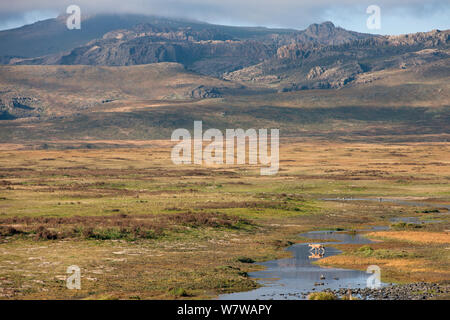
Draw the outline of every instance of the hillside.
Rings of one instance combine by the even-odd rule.
[[[132,27],[115,29],[106,33],[94,40],[66,51],[62,47],[59,51],[46,55],[12,59],[8,60],[10,64],[104,65],[117,66],[136,65],[163,62],[175,62],[183,64],[188,69],[202,74],[220,77],[225,73],[237,70],[263,62],[275,57],[280,47],[293,43],[307,47],[330,45],[340,45],[353,41],[377,37],[376,36],[349,31],[336,27],[330,22],[319,24],[314,24],[302,31],[292,30],[221,26],[201,23],[173,21],[169,19],[158,20],[154,19],[146,23],[140,23]]]
[[[174,63],[162,63],[158,64],[124,67],[61,66],[0,66],[0,119],[9,119],[35,117],[44,118],[64,116],[75,113],[96,110],[116,101],[139,100],[172,100],[195,99],[221,96],[220,90],[237,87],[231,83],[208,77],[197,75],[187,71],[181,65]]]
[[[314,24],[303,30],[282,30],[274,29],[230,27],[167,19],[148,18],[150,22],[136,24],[131,27],[112,30],[107,32],[100,37],[70,50],[42,56],[22,59],[11,59],[8,64],[21,65],[71,65],[122,66],[139,65],[166,62],[174,62],[182,64],[187,70],[200,74],[241,83],[246,86],[264,87],[286,92],[299,90],[340,88],[362,80],[369,81],[366,74],[383,70],[412,68],[427,63],[449,58],[450,30],[434,31],[398,36],[383,36],[359,33],[343,29],[330,22]]]
[[[442,31],[435,30],[430,32],[391,37],[389,36],[355,40],[341,44],[315,47],[306,47],[300,43],[294,43],[278,48],[276,56],[259,64],[223,75],[225,79],[242,82],[248,84],[265,85],[284,91],[290,91],[310,89],[319,89],[340,88],[356,81],[370,81],[367,75],[374,72],[395,69],[413,69],[421,65],[436,61],[446,61],[450,56],[450,30]]]
[[[103,35],[72,49],[42,56],[10,60],[8,65],[0,66],[0,141],[4,143],[56,144],[62,141],[133,140],[168,139],[175,128],[191,128],[195,120],[202,120],[205,128],[281,128],[283,137],[294,137],[344,140],[411,141],[446,141],[450,134],[450,68],[450,30],[424,32],[398,36],[383,36],[358,33],[337,27],[330,22],[314,24],[303,30],[292,30],[220,26],[198,22],[152,17],[140,24],[128,16],[122,20],[134,25],[106,31]],[[44,28],[41,35],[49,33]]]
[[[241,27],[216,26],[201,22],[153,16],[126,14],[107,14],[83,16],[81,30],[68,30],[66,26],[67,15],[63,14],[56,18],[41,21],[15,29],[0,31],[0,63],[8,64],[11,60],[33,58],[65,52],[84,45],[90,41],[97,39],[102,39],[104,35],[115,30],[130,30],[139,25],[149,24],[174,31],[181,29],[187,29],[200,31],[204,29],[214,29],[218,33],[225,33],[229,36],[244,39],[263,37],[270,34],[281,34],[294,32],[294,30]]]
[[[231,82],[197,75],[186,71],[179,64],[165,63],[138,66],[116,67],[69,66],[0,66],[3,108],[3,117],[0,128],[0,141],[4,143],[27,143],[33,145],[85,145],[97,141],[169,139],[173,129],[180,128],[192,129],[194,120],[202,120],[205,128],[280,128],[283,137],[322,138],[330,140],[389,141],[445,141],[450,138],[450,110],[449,65],[448,60],[431,62],[409,69],[393,69],[367,73],[368,81],[361,79],[349,86],[339,89],[306,90],[282,93],[262,88],[242,87]]]

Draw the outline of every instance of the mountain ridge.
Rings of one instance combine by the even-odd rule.
[[[157,17],[135,17],[125,16],[120,23],[140,22],[130,26],[109,30],[100,36],[70,50],[29,58],[3,58],[4,63],[15,65],[72,65],[117,66],[142,65],[165,62],[180,63],[188,70],[199,74],[236,82],[248,86],[256,85],[269,87],[281,91],[340,88],[358,80],[359,76],[367,72],[397,68],[406,68],[426,62],[447,58],[449,54],[449,30],[441,31],[437,30],[397,36],[385,36],[354,32],[336,26],[330,21],[312,24],[304,30],[275,29],[223,26],[205,23]],[[93,16],[89,19],[111,19]]]
[[[32,24],[13,29],[0,31],[0,62],[7,63],[7,57],[12,58],[34,58],[65,51],[73,49],[95,39],[99,39],[105,34],[111,31],[122,29],[130,29],[137,25],[144,23],[150,23],[167,26],[178,27],[190,25],[196,28],[201,28],[207,26],[215,26],[204,22],[200,22],[183,19],[168,18],[156,16],[129,14],[101,14],[85,16],[82,17],[82,26],[80,30],[67,30],[65,18],[68,16],[64,14],[55,18],[39,21]],[[270,33],[270,29],[259,27],[225,27],[228,33],[240,33],[250,37],[262,34]],[[294,31],[289,29],[273,29],[280,34]]]
[[[158,20],[138,24],[130,28],[111,30],[103,34],[101,38],[91,40],[85,44],[67,51],[31,58],[9,58],[9,64],[71,65],[91,65],[120,66],[167,62],[175,62],[183,64],[187,69],[201,74],[221,78],[224,74],[249,67],[270,59],[275,56],[282,46],[288,43],[295,43],[307,47],[315,47],[336,44],[343,44],[353,40],[367,39],[375,36],[346,30],[335,26],[330,22],[314,24],[303,30],[266,29],[241,27],[231,27],[197,23],[175,22],[168,19],[160,23]]]

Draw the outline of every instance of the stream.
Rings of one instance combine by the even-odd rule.
[[[323,258],[339,254],[342,252],[331,245],[336,244],[370,244],[372,241],[358,234],[350,234],[343,231],[312,231],[300,235],[312,240],[311,243],[321,243],[324,247],[323,255],[313,256],[308,243],[294,244],[285,250],[292,252],[292,258],[279,259],[260,263],[266,269],[249,273],[249,277],[256,279],[262,287],[249,291],[220,295],[218,300],[290,300],[307,299],[307,294],[311,292],[318,292],[327,289],[336,290],[344,288],[349,289],[366,288],[367,280],[372,274],[357,270],[321,267],[312,263]],[[357,198],[330,198],[321,200],[332,201],[369,201],[392,202],[404,205],[435,207],[450,209],[450,205],[443,205],[430,203],[389,199]],[[392,222],[401,221],[411,223],[431,223],[439,221],[420,221],[414,217],[393,218]],[[375,227],[358,231],[370,231],[389,230],[385,227]],[[381,283],[381,287],[388,284]]]

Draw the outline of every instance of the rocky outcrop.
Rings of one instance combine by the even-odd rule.
[[[276,75],[269,75],[271,74],[266,75],[265,72],[263,63],[261,63],[256,65],[246,68],[232,72],[224,73],[222,77],[226,80],[233,81],[243,81],[256,83],[261,84],[268,84],[279,81],[280,77]]]
[[[10,63],[17,64],[107,65],[112,66],[120,66],[166,62],[176,62],[181,63],[187,68],[198,73],[220,77],[224,74],[252,66],[275,57],[292,61],[304,58],[309,49],[321,45],[340,44],[357,39],[364,39],[370,36],[335,27],[331,22],[313,25],[302,31],[260,31],[251,31],[251,28],[236,29],[213,25],[188,23],[170,23],[165,20],[160,22],[155,20],[154,23],[143,23],[128,29],[119,29],[105,33],[102,38],[95,40],[64,53],[60,53],[42,57],[23,59],[14,59]]]
[[[326,69],[324,67],[318,66],[314,66],[316,67],[311,68],[310,72],[308,73],[307,78],[309,80],[313,80],[318,78],[324,73]]]
[[[215,87],[210,87],[202,85],[196,88],[189,93],[189,97],[192,98],[197,99],[214,98],[218,98],[222,97],[222,95],[219,89]]]
[[[284,46],[278,48],[276,58],[280,60],[286,60],[295,61],[299,59],[301,59],[305,57],[308,51],[303,49],[305,48],[300,44],[298,43],[292,43],[292,44]]]
[[[105,39],[128,40],[144,37],[151,37],[156,40],[161,41],[207,41],[209,40],[216,41],[237,40],[232,35],[228,34],[221,30],[216,28],[211,28],[205,27],[201,29],[194,29],[188,26],[184,27],[176,28],[165,26],[160,26],[153,24],[148,23],[144,24],[140,24],[131,29],[116,30],[107,33],[101,38]]]
[[[279,90],[286,91],[313,89],[319,89],[340,88],[354,82],[362,73],[391,69],[405,69],[447,58],[449,57],[449,30],[390,37],[384,37],[378,36],[365,39],[360,39],[336,45],[305,45],[301,43],[293,43],[278,48],[276,56],[259,64],[256,71],[253,67],[245,68],[227,75],[227,78],[237,81],[254,81],[254,79],[275,79],[270,84],[279,86]],[[333,33],[333,27],[329,25],[319,25],[310,27],[308,33],[313,34]]]
[[[68,53],[58,56],[49,56],[44,59],[40,58],[32,60],[17,61],[16,64],[51,64],[74,65],[97,65],[120,66],[135,65],[165,62],[175,62],[183,64],[188,69],[202,74],[220,77],[223,73],[232,71],[256,64],[273,56],[276,51],[276,47],[252,40],[199,40],[200,36],[194,41],[192,36],[183,33],[166,34],[164,39],[161,35],[153,35],[133,36],[127,35],[122,37],[118,36],[112,38],[109,36],[105,39],[95,40],[84,46],[74,49]],[[173,35],[175,41],[170,39]]]
[[[383,36],[353,32],[337,27],[331,22],[311,25],[303,31],[242,28],[234,28],[191,22],[154,18],[151,22],[137,24],[132,27],[109,30],[100,38],[66,52],[34,58],[4,58],[11,64],[79,65],[124,66],[171,62],[180,63],[188,70],[201,74],[234,81],[265,85],[282,90],[297,90],[327,88],[338,88],[350,84],[362,73],[393,68],[405,69],[448,57],[450,31],[434,31],[396,36]],[[200,91],[192,94],[198,96],[211,94]]]
[[[39,116],[43,110],[43,108],[39,100],[35,98],[31,97],[23,96],[13,96],[9,93],[10,94],[4,94],[0,96],[0,120],[12,120],[18,118],[34,117]]]
[[[326,291],[331,292],[340,297],[348,297],[349,293],[358,299],[369,300],[424,300],[444,298],[450,294],[450,282],[448,281],[438,283],[432,283],[420,282],[396,285],[392,284],[377,289],[365,288],[358,288],[349,290],[344,288],[337,290],[328,290]]]
[[[332,88],[340,88],[344,86],[355,79],[357,75],[364,71],[358,63],[352,63],[345,65],[340,65],[332,67],[328,69],[319,66],[313,67],[307,77],[308,80],[311,80],[311,83],[307,85],[303,85],[302,89]]]
[[[408,34],[393,36],[387,36],[386,39],[391,46],[411,46],[419,44],[425,47],[433,47],[445,45],[448,45],[450,41],[450,34],[448,30],[444,31],[436,30],[428,32],[420,32],[412,34]]]

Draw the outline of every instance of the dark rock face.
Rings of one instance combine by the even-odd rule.
[[[302,35],[303,37],[299,39],[298,38],[299,42],[306,42],[310,41],[315,42],[319,44],[326,45],[337,45],[345,43],[352,41],[374,37],[373,35],[359,33],[350,31],[340,28],[335,27],[332,22],[325,22],[320,24],[312,24],[306,29]]]
[[[13,115],[9,113],[9,108],[8,110],[7,105],[6,107],[0,99],[0,120],[13,120],[17,118]]]
[[[359,40],[382,37],[377,35],[354,32],[339,27],[335,27],[333,23],[329,22],[325,22],[320,24],[312,24],[307,29],[286,34],[277,35],[271,38],[278,48],[294,44],[298,45],[302,48],[312,48],[320,46],[337,45]]]
[[[244,28],[231,28],[202,24],[204,25],[159,22],[153,23],[144,23],[128,29],[120,29],[106,33],[103,37],[63,53],[29,59],[14,59],[9,63],[16,64],[29,64],[96,65],[121,66],[165,62],[176,62],[181,63],[188,69],[202,74],[220,77],[225,73],[231,72],[269,60],[278,54],[281,58],[286,51],[286,58],[294,58],[290,52],[291,47],[280,48],[283,44],[294,43],[303,47],[310,47],[316,45],[342,43],[356,39],[363,39],[369,36],[334,27],[330,22],[311,26],[305,31],[287,31],[260,32],[250,31]],[[298,54],[296,58],[304,57]]]
[[[39,57],[25,59],[10,57],[2,57],[3,61],[12,64],[128,66],[164,62],[174,62],[182,64],[186,69],[203,75],[207,75],[234,81],[247,82],[274,87],[280,91],[340,88],[355,82],[362,73],[395,68],[405,69],[426,63],[449,57],[450,31],[435,31],[396,36],[383,36],[353,32],[335,26],[330,22],[311,25],[304,31],[254,28],[227,27],[155,17],[145,22],[129,27],[131,17],[122,21],[125,27],[109,30],[103,36],[68,51]]]
[[[197,27],[202,26],[205,28],[206,24],[190,22],[181,20],[152,16],[125,14],[103,14],[99,15],[82,16],[82,30],[68,30],[66,26],[67,15],[62,15],[54,19],[49,19],[15,29],[0,31],[0,61],[6,61],[7,56],[14,57],[31,58],[68,51],[85,44],[90,41],[101,38],[106,34],[115,30],[128,30],[132,29],[136,26],[149,24],[156,25],[161,29],[171,29],[189,26]],[[224,40],[218,32],[214,35],[204,35],[205,39],[210,37]]]
[[[198,87],[191,91],[190,96],[192,98],[198,99],[209,98],[218,98],[222,97],[222,96],[219,89],[214,87],[207,87],[202,85]]]
[[[35,98],[19,96],[10,97],[7,95],[0,98],[0,120],[13,120],[19,118],[32,117],[39,116],[43,109],[39,101]]]
[[[34,103],[35,99],[30,98],[26,97],[14,97],[11,102],[12,102],[12,104],[13,108],[25,110],[30,111],[35,109],[36,108],[29,106]]]
[[[383,70],[393,68],[405,69],[426,63],[449,58],[448,50],[450,45],[449,37],[450,31],[434,31],[426,33],[419,33],[410,35],[381,37],[377,36],[365,39],[360,39],[335,45],[310,45],[299,42],[279,47],[276,56],[263,62],[255,73],[255,68],[246,68],[236,73],[226,74],[227,79],[246,81],[250,74],[252,79],[265,78],[285,79],[290,82],[289,86],[284,86],[280,91],[291,91],[309,89],[318,89],[339,88],[353,82],[359,75],[366,72]],[[306,32],[314,34],[329,34],[334,32],[331,25],[317,25],[312,27]]]
[[[359,59],[375,58],[385,56],[390,56],[404,54],[430,48],[447,48],[450,44],[449,35],[450,37],[450,31],[440,32],[433,31],[428,33],[419,33],[410,35],[382,37],[378,36],[361,40],[348,41],[337,45],[317,46],[309,46],[298,43],[293,43],[289,45],[278,48],[276,59],[283,63],[292,63],[290,64],[302,63],[307,59],[311,60],[316,59],[340,59],[341,62]]]
[[[86,46],[75,49],[58,59],[55,64],[72,65],[108,65],[113,66],[134,65],[164,62],[177,62],[185,65],[187,69],[203,74],[219,76],[224,72],[231,71],[257,63],[274,55],[275,49],[267,45],[253,41],[224,41],[220,40],[195,42],[189,41],[158,41],[150,36],[144,36],[125,41],[115,39],[100,40],[93,42]]]
[[[334,33],[336,29],[333,23],[328,21],[320,24],[313,24],[308,27],[305,31],[305,34],[315,36],[319,36],[323,35],[328,36],[333,33]]]

